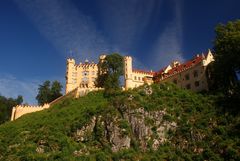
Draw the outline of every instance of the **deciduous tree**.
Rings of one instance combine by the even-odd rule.
[[[240,20],[239,20],[232,22],[228,22],[225,26],[224,24],[220,24],[215,28],[216,36],[214,43],[215,59],[213,73],[214,71],[215,81],[215,86],[216,88],[224,91],[230,94],[233,93],[236,88],[238,84],[237,74],[239,74],[240,70]]]
[[[58,81],[54,81],[51,85],[51,82],[48,80],[46,81],[41,85],[39,85],[38,92],[38,96],[37,94],[36,98],[38,102],[38,104],[43,105],[45,103],[49,103],[59,97],[63,95],[61,93],[62,87],[62,86]]]
[[[21,96],[19,96],[15,99],[11,98],[7,98],[3,96],[0,96],[0,124],[4,123],[6,121],[10,120],[12,109],[13,107],[17,105],[22,104],[23,100],[23,97]]]
[[[110,93],[119,89],[120,89],[120,83],[119,79],[122,74],[123,76],[123,57],[117,53],[112,53],[114,54],[107,55],[104,60],[99,62],[98,67],[99,68],[98,77],[96,81],[96,86],[99,87],[103,87],[105,90],[105,92]]]

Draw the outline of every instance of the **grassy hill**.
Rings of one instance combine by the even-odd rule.
[[[8,122],[0,126],[0,160],[109,160],[216,160],[240,160],[240,118],[238,114],[233,114],[224,109],[219,101],[222,96],[214,96],[202,94],[180,89],[171,84],[155,85],[149,86],[144,86],[124,92],[116,93],[110,98],[105,98],[102,92],[93,92],[84,97],[77,99],[66,99],[49,109],[43,111],[25,115],[13,122]]]

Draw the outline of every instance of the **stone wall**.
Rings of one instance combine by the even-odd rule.
[[[45,104],[42,106],[31,106],[19,105],[15,107],[14,106],[12,110],[11,121],[15,120],[25,114],[26,114],[39,111],[49,108],[50,106],[49,104]]]
[[[13,107],[11,117],[11,121],[15,120],[23,115],[34,112],[40,111],[48,108],[62,100],[68,97],[76,97],[77,88],[68,93],[56,99],[50,103],[49,104],[45,104],[42,106],[32,105],[34,106],[19,105],[15,107]]]
[[[103,90],[102,88],[82,88],[78,87],[66,94],[56,99],[50,103],[49,104],[45,104],[42,106],[34,106],[36,105],[31,106],[19,105],[15,107],[14,106],[12,110],[11,121],[15,120],[23,115],[34,112],[40,111],[46,109],[59,102],[69,97],[74,97],[76,98],[84,96],[90,92],[92,91],[96,91]]]

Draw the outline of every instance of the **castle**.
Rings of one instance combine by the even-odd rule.
[[[124,77],[125,85],[124,90],[135,88],[144,84],[160,83],[167,82],[172,82],[184,89],[189,89],[196,92],[205,90],[208,91],[208,85],[206,71],[207,66],[214,60],[213,55],[210,50],[205,54],[197,55],[192,59],[182,64],[177,61],[173,61],[171,64],[156,72],[133,69],[132,58],[131,56],[124,56]],[[95,86],[95,82],[98,75],[98,64],[87,60],[85,62],[77,64],[74,59],[68,58],[66,66],[66,84],[65,95],[59,98],[48,104],[41,106],[19,106],[13,107],[12,112],[11,120],[14,120],[25,114],[43,110],[47,108],[61,100],[66,97],[80,97],[86,95],[88,92],[93,91],[102,90],[102,88],[98,88]],[[101,55],[99,58],[99,62],[104,61],[106,55]]]
[[[147,84],[167,82],[172,82],[181,87],[185,89],[190,89],[197,92],[197,91],[208,90],[208,86],[206,73],[206,69],[209,63],[214,61],[213,55],[210,50],[206,54],[196,55],[193,59],[186,62],[182,64],[178,61],[173,61],[171,64],[156,72],[133,69],[132,58],[131,56],[124,56],[124,75],[125,85],[124,89],[126,90],[140,86],[146,83]],[[93,62],[89,63],[88,59],[84,63],[76,64],[74,59],[67,59],[66,84],[66,94],[71,91],[77,88],[80,90],[82,89],[89,90],[98,90],[100,89],[95,87],[95,81],[97,77],[98,69],[98,65]],[[99,61],[103,61],[107,55],[102,55],[99,57]]]
[[[188,89],[196,92],[203,91],[208,91],[208,80],[207,82],[208,77],[206,71],[207,67],[210,63],[214,61],[214,59],[213,55],[209,49],[208,53],[199,55],[199,54],[195,56],[192,60],[189,60],[182,64],[181,63],[177,61],[173,61],[171,64],[157,72],[155,72],[154,77],[154,83],[172,82],[184,89]]]

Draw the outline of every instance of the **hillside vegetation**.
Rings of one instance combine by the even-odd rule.
[[[43,111],[25,115],[13,122],[8,122],[0,126],[0,160],[90,160],[197,160],[240,160],[240,118],[238,114],[233,114],[219,104],[219,100],[223,99],[221,95],[217,96],[213,96],[180,89],[172,84],[156,84],[149,86],[144,86],[128,91],[116,93],[111,98],[105,98],[103,92],[91,92],[87,96],[76,99],[66,99],[49,109]]]

